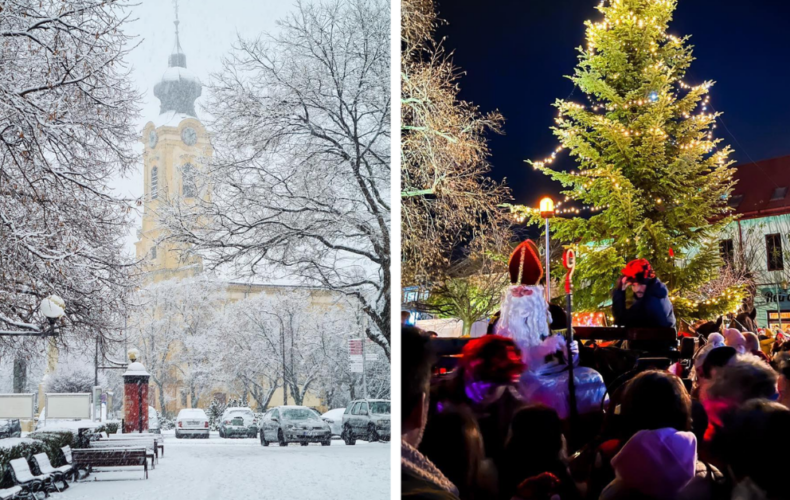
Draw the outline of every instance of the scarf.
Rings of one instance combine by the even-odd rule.
[[[416,476],[421,479],[431,483],[448,492],[458,496],[458,491],[454,484],[448,479],[444,475],[428,458],[423,455],[415,448],[403,441],[401,443],[401,464],[402,470]]]

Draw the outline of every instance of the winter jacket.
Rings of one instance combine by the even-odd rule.
[[[652,328],[663,327],[676,327],[676,321],[672,304],[668,296],[668,289],[659,279],[655,278],[648,281],[643,298],[634,300],[630,308],[626,308],[626,293],[619,287],[615,287],[612,296],[612,309],[615,320],[615,324],[630,327]]]
[[[401,445],[401,463],[402,475],[401,480],[402,498],[421,500],[458,500],[457,489],[428,458],[421,454],[417,449],[402,441]]]

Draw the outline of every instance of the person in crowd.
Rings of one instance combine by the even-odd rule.
[[[726,345],[735,348],[738,354],[745,354],[747,351],[746,346],[746,342],[745,338],[742,333],[738,330],[734,328],[728,328],[724,330],[725,343]]]
[[[499,464],[499,497],[503,500],[509,500],[519,492],[519,486],[526,480],[548,473],[558,480],[554,489],[562,500],[572,500],[581,497],[568,471],[565,440],[562,431],[562,423],[555,410],[541,405],[523,407],[514,415],[505,449]]]
[[[649,262],[645,259],[638,259],[628,263],[622,271],[622,274],[612,292],[612,310],[615,324],[627,327],[643,327],[647,328],[666,327],[676,327],[676,321],[672,304],[669,298],[667,287],[657,277]],[[635,298],[630,307],[626,307],[626,290],[631,287]]]
[[[725,346],[713,348],[705,354],[699,366],[699,370],[696,371],[697,385],[694,396],[696,400],[703,401],[709,399],[707,394],[710,386],[715,379],[719,370],[736,358],[737,352],[734,347]]]
[[[458,488],[460,500],[491,499],[496,489],[495,482],[495,473],[491,462],[485,459],[483,439],[476,421],[470,410],[463,406],[447,405],[429,418],[419,450],[426,457]]]
[[[411,314],[409,311],[402,311],[401,314],[401,325],[404,326],[408,325],[408,324]]]
[[[480,427],[487,457],[497,459],[502,450],[513,414],[525,404],[518,391],[517,382],[525,367],[520,351],[512,339],[496,335],[488,335],[468,341],[463,349],[459,364],[450,377],[436,388],[435,397],[437,412],[446,404],[463,405],[470,408]]]
[[[770,359],[761,349],[760,340],[756,333],[750,332],[743,333],[745,350],[746,352],[755,356],[764,361],[765,363],[770,364]]]
[[[784,358],[779,362],[778,369],[778,377],[777,388],[779,396],[777,401],[781,404],[790,409],[790,358]]]
[[[742,355],[729,362],[724,366],[718,369],[707,391],[707,398],[702,401],[709,418],[709,425],[704,438],[709,442],[724,425],[723,419],[729,413],[750,399],[761,398],[772,400],[777,399],[779,395],[777,391],[777,375],[774,370],[759,359],[750,355]]]
[[[734,486],[731,498],[736,499],[763,500],[776,500],[789,498],[785,462],[768,451],[781,452],[790,448],[790,410],[783,405],[766,399],[751,399],[726,417],[724,426],[714,439],[713,446],[726,464],[726,469]]]
[[[599,466],[594,470],[590,481],[588,498],[597,498],[597,493],[605,485],[599,497],[605,500],[632,498],[668,499],[677,496],[705,466],[697,463],[697,439],[691,431],[691,399],[682,382],[679,378],[666,372],[651,370],[636,375],[626,386],[620,409],[620,434],[618,439],[600,445],[598,460]]]
[[[426,500],[458,500],[456,487],[435,465],[418,450],[427,422],[429,407],[431,369],[435,359],[430,340],[419,329],[405,326],[402,330],[402,348],[401,397],[402,403],[401,424],[402,428],[401,457],[401,473],[402,498]]]
[[[703,365],[709,353],[713,350],[725,346],[724,337],[720,334],[716,332],[709,335],[707,343],[694,354],[693,361],[693,368],[690,375],[693,382],[692,397],[699,400],[699,393],[704,382],[705,374],[703,371]]]

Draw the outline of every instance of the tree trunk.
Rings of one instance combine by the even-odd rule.
[[[27,385],[27,364],[26,360],[20,357],[15,357],[13,364],[13,393],[23,393]]]
[[[468,319],[463,319],[462,322],[462,336],[465,337],[469,337],[471,334],[472,327],[474,323],[475,322]]]

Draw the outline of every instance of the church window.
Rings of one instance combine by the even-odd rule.
[[[158,167],[154,166],[151,170],[150,187],[150,197],[153,201],[153,199],[157,199],[158,193]]]
[[[182,195],[189,198],[191,197],[195,197],[197,193],[197,189],[195,176],[195,172],[194,168],[191,164],[187,163],[182,168]]]

